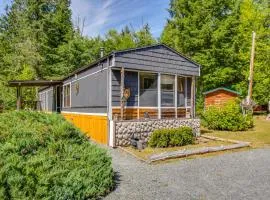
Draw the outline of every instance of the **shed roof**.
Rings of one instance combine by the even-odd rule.
[[[206,95],[210,93],[216,92],[217,91],[222,90],[233,93],[239,95],[240,95],[240,93],[236,91],[223,87],[218,87],[220,88],[216,88],[205,92],[202,94]]]

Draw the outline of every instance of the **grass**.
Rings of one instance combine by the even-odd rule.
[[[255,116],[254,119],[255,125],[253,129],[246,131],[230,132],[232,131],[216,131],[210,130],[203,128],[201,130],[202,134],[228,139],[238,140],[243,141],[251,142],[251,147],[256,148],[265,147],[269,147],[270,145],[270,121],[267,121],[265,116]]]
[[[213,136],[222,138],[242,141],[251,142],[251,148],[254,148],[270,147],[270,121],[266,121],[266,116],[255,116],[254,119],[255,124],[254,128],[247,131],[239,131],[235,132],[229,131],[217,131],[209,130],[203,127],[201,129],[202,136],[203,135]],[[227,142],[209,140],[205,144],[204,142],[200,142],[196,144],[179,147],[158,148],[154,148],[148,147],[140,151],[131,147],[125,147],[124,149],[130,153],[143,160],[147,160],[149,156],[165,152],[181,150],[188,149],[194,149],[204,147],[227,145],[232,144]],[[251,149],[247,146],[246,148],[231,150],[197,155],[190,156],[188,159],[203,157],[214,156],[226,153],[243,151]],[[169,161],[179,160],[178,159],[173,159]],[[179,158],[182,159],[184,158]]]

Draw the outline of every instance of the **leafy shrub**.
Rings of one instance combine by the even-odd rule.
[[[202,124],[206,127],[210,129],[217,130],[241,131],[245,130],[249,128],[253,127],[253,118],[251,114],[245,115],[243,115],[241,109],[240,105],[236,102],[229,102],[222,107],[220,107],[220,108],[212,106],[210,107],[203,113],[202,118]]]
[[[181,128],[171,129],[165,129],[155,130],[152,134],[149,140],[149,142],[148,144],[152,147],[159,147],[178,146],[183,146],[188,144],[192,144],[194,141],[194,137],[192,132],[192,128],[188,127],[179,127]]]
[[[111,159],[107,154],[106,150],[100,148],[95,145],[90,143],[84,135],[61,117],[61,115],[53,114],[47,114],[35,112],[18,112],[14,111],[12,112],[0,114],[0,199],[86,199],[88,198],[95,199],[107,193],[113,187],[113,173],[111,163]]]

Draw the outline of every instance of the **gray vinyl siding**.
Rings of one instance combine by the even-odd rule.
[[[162,45],[153,46],[148,48],[137,49],[132,51],[127,51],[119,52],[115,54],[115,67],[123,67],[127,69],[132,69],[144,71],[150,71],[164,73],[183,75],[193,76],[199,76],[200,71],[199,66],[194,63],[183,57],[166,47]]]
[[[107,61],[105,61],[101,62],[101,63],[94,66],[84,71],[78,73],[77,75],[77,79],[79,79],[83,77],[88,76],[88,77],[95,73],[106,70],[108,66],[107,63]],[[76,79],[75,75],[72,76],[64,80],[63,83],[64,85],[68,83],[76,80]]]
[[[120,81],[121,77],[120,76],[120,70],[112,70],[111,76],[112,76],[111,82],[112,82],[111,88],[112,98],[112,106],[120,106],[120,83],[121,85]]]
[[[77,75],[77,80],[74,76],[63,84],[71,82],[71,108],[62,108],[63,111],[75,112],[90,113],[107,113],[107,74],[108,72],[104,65],[103,68],[99,65],[96,67],[88,70],[82,73]],[[76,87],[78,87],[78,93]]]

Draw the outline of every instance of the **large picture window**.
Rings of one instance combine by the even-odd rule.
[[[70,107],[70,84],[63,86],[63,107]]]
[[[164,107],[172,107],[176,106],[174,104],[175,100],[174,96],[175,84],[175,76],[171,75],[161,75],[161,106]]]
[[[156,107],[158,98],[157,95],[157,74],[147,73],[140,73],[140,106],[151,107]]]

